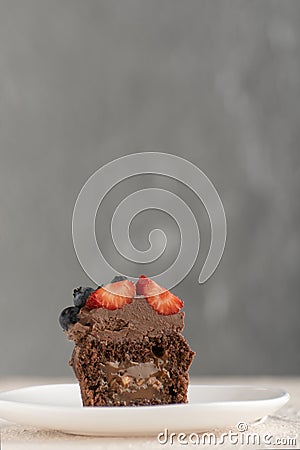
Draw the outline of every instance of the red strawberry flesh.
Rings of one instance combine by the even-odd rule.
[[[148,278],[144,275],[141,275],[136,285],[136,290],[138,295],[143,295],[148,303],[151,305],[154,310],[160,314],[167,315],[174,314],[178,313],[183,306],[183,301],[166,289],[163,288],[153,281]]]
[[[131,303],[136,291],[133,283],[128,280],[124,280],[122,281],[108,284],[100,288],[91,294],[88,298],[85,306],[90,309],[98,308],[103,307],[107,309],[112,310],[118,309],[127,304]]]

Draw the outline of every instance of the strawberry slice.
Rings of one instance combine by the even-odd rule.
[[[131,303],[136,291],[134,283],[127,280],[111,283],[104,286],[93,292],[88,298],[85,305],[89,309],[93,309],[102,307],[107,309],[112,310],[118,309],[127,304]]]
[[[153,281],[148,278],[144,275],[141,275],[136,285],[136,290],[138,295],[143,295],[148,303],[151,305],[154,310],[160,314],[169,315],[178,313],[183,306],[183,301],[169,291],[163,288]]]

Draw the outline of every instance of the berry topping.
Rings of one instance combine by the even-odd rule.
[[[118,282],[121,281],[127,280],[127,277],[119,275],[120,276],[115,276],[111,282],[112,283]]]
[[[73,301],[75,306],[79,308],[81,308],[85,306],[86,301],[88,297],[94,290],[93,288],[87,287],[79,287],[73,290]]]
[[[77,315],[80,310],[80,308],[72,306],[65,308],[61,313],[59,317],[59,322],[63,330],[68,330],[69,326],[75,324],[78,320]]]
[[[178,313],[183,306],[183,301],[169,291],[163,288],[153,281],[148,278],[144,275],[141,275],[136,285],[136,290],[138,295],[143,295],[148,303],[151,305],[154,310],[160,314],[167,315],[174,314]]]
[[[127,304],[131,303],[133,298],[135,295],[135,284],[126,279],[125,280],[119,281],[112,283],[108,284],[93,292],[88,298],[85,306],[90,309],[98,308],[103,307],[107,309],[112,310],[118,309]]]

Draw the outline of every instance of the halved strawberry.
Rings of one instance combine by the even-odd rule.
[[[88,298],[85,305],[89,309],[91,309],[103,307],[107,309],[112,310],[118,309],[127,304],[131,303],[136,291],[134,283],[127,280],[111,283],[104,286],[93,292]]]
[[[183,306],[183,301],[169,291],[163,288],[153,281],[148,278],[144,275],[141,275],[136,285],[136,290],[138,295],[143,295],[148,303],[151,305],[154,310],[160,314],[167,315],[174,314],[178,313]]]

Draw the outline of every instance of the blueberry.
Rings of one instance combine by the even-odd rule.
[[[85,304],[88,297],[93,291],[94,293],[94,289],[89,287],[79,287],[73,291],[73,301],[75,306],[79,308],[82,308]]]
[[[127,277],[123,276],[115,276],[111,282],[112,283],[123,281],[128,279]]]
[[[59,322],[63,330],[68,330],[68,329],[71,324],[75,324],[78,320],[77,315],[80,310],[80,308],[72,306],[65,308],[61,313],[59,317]]]

